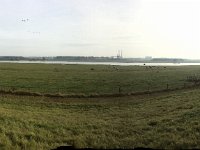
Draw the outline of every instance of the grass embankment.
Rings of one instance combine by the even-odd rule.
[[[67,94],[71,95],[76,94],[84,95],[97,94],[114,94],[119,93],[119,86],[121,93],[124,93],[150,91],[166,89],[168,84],[169,89],[184,87],[184,84],[191,85],[191,83],[186,82],[187,76],[193,75],[195,74],[200,75],[200,71],[199,66],[192,66],[166,67],[160,66],[156,67],[140,66],[121,66],[87,65],[70,65],[48,64],[18,64],[0,63],[0,89],[4,90],[33,92],[41,94],[47,93],[52,94]]]
[[[0,100],[0,148],[11,149],[48,149],[55,148],[62,145],[72,145],[78,148],[84,148],[88,147],[93,148],[128,148],[139,147],[162,148],[200,148],[200,99],[200,89],[188,90],[176,92],[153,94],[155,95],[117,98],[79,99],[58,99],[39,97],[29,97],[1,95]]]

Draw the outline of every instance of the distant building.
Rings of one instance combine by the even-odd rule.
[[[112,56],[109,58],[116,59],[122,59],[123,58],[122,51],[123,50],[119,50],[118,49],[117,54],[116,56]]]
[[[123,58],[122,51],[123,50],[118,50],[117,57],[117,58],[122,59]]]

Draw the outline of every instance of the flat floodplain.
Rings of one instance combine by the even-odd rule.
[[[139,147],[158,148],[200,148],[200,123],[199,119],[200,115],[200,90],[197,85],[192,89],[184,89],[176,91],[133,96],[98,98],[61,98],[38,96],[21,96],[5,94],[0,94],[0,149],[52,149],[61,146],[73,146],[76,148],[135,148]],[[76,94],[83,93],[95,93],[99,94],[104,93],[118,93],[120,85],[122,92],[145,91],[149,88],[151,90],[166,89],[166,83],[171,88],[181,87],[185,84],[194,84],[186,82],[187,76],[196,75],[200,74],[200,66],[161,67],[131,66],[76,65],[60,65],[38,64],[12,64],[6,63],[0,65],[0,88],[7,90],[18,90],[45,93],[72,93]]]
[[[25,91],[34,92],[56,94],[54,93],[71,94],[89,94],[93,93],[98,94],[110,93],[114,94],[119,92],[119,87],[121,92],[125,93],[152,90],[151,91],[163,89],[169,88],[173,88],[182,87],[186,84],[188,85],[192,83],[186,82],[187,76],[196,75],[200,74],[200,66],[173,66],[169,67],[161,66],[123,66],[101,65],[71,65],[49,64],[20,64],[0,63],[0,89],[4,90]]]

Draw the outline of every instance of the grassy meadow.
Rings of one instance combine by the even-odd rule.
[[[200,115],[200,89],[194,89],[185,91],[173,92],[162,94],[160,93],[147,96],[141,96],[117,98],[78,99],[58,99],[39,97],[29,97],[5,95],[1,95],[0,102],[0,149],[52,149],[61,146],[73,145],[76,148],[133,148],[137,147],[160,148],[200,148],[200,123],[199,119]]]
[[[121,92],[127,93],[130,92],[137,92],[151,90],[166,89],[168,83],[168,88],[173,88],[182,87],[186,84],[192,84],[186,81],[187,76],[194,75],[200,75],[200,66],[193,66],[165,67],[161,66],[157,67],[139,66],[120,66],[98,65],[71,65],[49,64],[18,64],[0,63],[0,89],[7,90],[24,91],[44,93],[48,93],[77,94],[89,94],[93,93],[97,94],[108,93],[119,93],[119,87],[121,87]]]
[[[200,90],[198,86],[191,89],[184,89],[176,91],[156,93],[136,96],[88,98],[60,98],[40,96],[25,96],[4,94],[0,93],[0,149],[53,149],[58,147],[71,145],[77,148],[134,148],[139,147],[175,149],[178,148],[200,148]],[[200,74],[200,66],[163,67],[131,66],[115,66],[93,65],[66,65],[34,64],[18,64],[0,63],[0,89],[8,90],[37,92],[44,93],[70,93],[77,94],[82,93],[86,94],[95,93],[99,94],[104,93],[118,93],[119,85],[122,89],[122,92],[128,92],[165,89],[167,84],[172,88],[181,87],[185,84],[193,84],[186,81],[187,76]]]

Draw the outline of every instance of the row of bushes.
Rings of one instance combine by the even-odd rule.
[[[196,83],[194,84],[200,83],[200,76],[196,75],[190,75],[192,76],[187,76],[187,77],[186,81]]]

